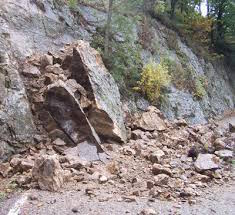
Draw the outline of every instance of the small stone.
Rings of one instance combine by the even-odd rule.
[[[133,132],[132,130],[131,137],[134,141],[135,140],[142,139],[143,137],[143,131],[139,130],[134,130]]]
[[[220,174],[219,170],[217,170],[213,172],[212,175],[215,179],[222,179],[222,175]]]
[[[37,144],[43,141],[43,139],[42,135],[35,135],[34,138],[34,140]]]
[[[126,147],[123,147],[123,154],[126,155],[131,156],[136,154],[135,150],[132,149],[128,146],[124,146]]]
[[[180,191],[180,197],[189,197],[194,195],[194,190],[193,189],[188,187],[189,188],[185,188],[181,193]]]
[[[66,144],[62,139],[58,138],[52,142],[54,143],[52,144],[59,146],[65,146]]]
[[[211,180],[209,176],[200,174],[197,174],[196,177],[196,179],[204,183],[206,183],[210,181]]]
[[[80,170],[84,167],[88,165],[89,162],[82,160],[77,156],[71,155],[66,155],[66,158],[69,163],[66,165],[65,166],[65,167],[70,168],[77,169],[75,170]]]
[[[46,54],[42,56],[41,55],[40,61],[42,69],[43,68],[44,68],[49,65],[53,65],[53,57],[50,55]]]
[[[126,202],[136,202],[136,197],[134,196],[123,196],[122,199]]]
[[[235,124],[231,123],[229,123],[229,130],[231,133],[235,133]]]
[[[152,189],[154,186],[154,182],[152,181],[147,181],[147,187],[148,189]]]
[[[29,65],[27,63],[27,66],[25,66],[22,72],[23,75],[27,77],[39,77],[41,73],[40,73],[39,69],[35,66]]]
[[[161,192],[161,190],[154,188],[149,191],[149,196],[152,198],[157,198]]]
[[[0,173],[4,178],[8,176],[9,173],[12,169],[9,163],[0,163]]]
[[[86,188],[85,191],[86,195],[91,196],[95,196],[95,193],[93,189],[91,188]]]
[[[167,174],[165,175],[171,176],[172,174],[172,173],[170,169],[159,164],[154,164],[152,168],[152,171],[154,175],[163,174]]]
[[[188,124],[186,120],[181,118],[181,119],[176,120],[175,123],[177,126],[187,126]]]
[[[72,210],[73,213],[78,213],[79,209],[78,211],[78,207],[73,207]]]
[[[159,174],[155,176],[154,177],[155,185],[161,186],[162,185],[167,185],[169,180],[169,176],[165,174]]]
[[[35,195],[34,194],[30,194],[28,197],[29,200],[33,201],[38,200],[38,197]]]
[[[21,162],[21,159],[16,157],[15,157],[11,159],[10,164],[13,168],[17,167]]]
[[[102,175],[101,177],[100,175],[99,182],[101,183],[105,183],[109,180],[108,179],[106,176]]]
[[[219,150],[221,151],[216,151],[215,154],[221,158],[226,160],[227,159],[234,157],[233,156],[233,151],[227,150]]]
[[[188,201],[190,205],[196,204],[196,200],[192,199],[188,199],[190,200]]]
[[[139,190],[135,190],[135,192],[134,190],[132,194],[135,196],[140,196],[140,191]]]
[[[164,121],[165,120],[162,120],[160,116],[160,112],[157,108],[153,106],[149,106],[146,112],[143,113],[141,117],[136,119],[133,123],[133,126],[142,130],[148,131],[152,131],[156,130],[158,131],[162,131],[166,130],[166,125]]]
[[[174,208],[181,209],[183,207],[179,204],[177,205],[175,205]]]
[[[214,146],[216,150],[222,150],[226,148],[226,145],[224,141],[226,139],[223,137],[221,138],[217,138],[214,143]]]
[[[154,152],[149,156],[149,160],[153,163],[160,163],[162,159],[165,155],[165,154],[162,150],[158,149],[160,150],[157,150]]]
[[[19,186],[24,186],[28,187],[29,183],[30,185],[31,179],[32,179],[30,175],[21,175],[17,177],[16,181]]]
[[[26,171],[32,169],[34,165],[34,162],[31,160],[22,160],[20,166],[23,171]]]
[[[138,214],[141,215],[157,215],[157,212],[152,208],[147,208],[143,210]]]

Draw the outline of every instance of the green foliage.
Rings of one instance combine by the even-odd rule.
[[[78,2],[78,0],[68,0],[68,4],[71,9],[75,8]]]
[[[110,57],[107,59],[104,58],[104,61],[107,67],[119,85],[121,89],[119,90],[124,91],[126,87],[129,88],[133,88],[131,87],[136,86],[136,82],[140,79],[140,73],[142,66],[142,61],[140,55],[140,51],[141,47],[137,44],[134,44],[129,40],[126,41],[121,43],[114,42],[116,41],[111,41],[112,52],[110,53]],[[102,35],[102,31],[96,34],[93,38],[91,45],[98,50],[103,57],[104,53],[104,38]]]
[[[197,75],[194,81],[194,96],[199,99],[201,99],[206,95],[206,91],[204,85],[205,85],[204,82],[203,77],[199,77]]]
[[[115,60],[113,62],[113,67],[111,71],[115,78],[116,77],[121,76],[123,77],[127,87],[128,87],[132,88],[140,78],[140,71],[142,64],[141,58],[139,52],[140,54],[140,47],[137,46],[135,47],[128,44],[123,44],[118,46],[118,48],[113,54]]]
[[[162,14],[166,12],[167,8],[166,2],[159,0],[161,1],[157,1],[156,6],[155,4],[154,12],[158,14]]]
[[[4,192],[0,192],[0,202],[6,198],[6,193]]]
[[[235,56],[235,2],[232,0],[208,0],[210,8],[210,13],[208,17],[203,17],[199,12],[199,6],[202,2],[199,0],[177,0],[176,3],[174,19],[170,19],[170,14],[165,13],[168,12],[170,13],[171,9],[167,6],[164,13],[160,13],[156,12],[151,15],[156,18],[169,28],[177,32],[183,41],[184,40],[187,44],[192,49],[194,53],[200,57],[203,57],[207,61],[213,62],[213,61],[218,59],[214,58],[215,54],[224,54],[229,60],[229,62],[235,62],[231,56]],[[176,45],[173,37],[169,34],[168,44],[171,49],[175,49]],[[219,14],[221,14],[221,18],[219,18]]]
[[[171,31],[168,32],[167,42],[169,49],[174,50],[178,51],[177,50],[179,49],[178,45],[177,34],[175,32]]]
[[[166,65],[162,62],[159,64],[154,63],[156,62],[151,61],[143,67],[143,70],[141,75],[141,79],[138,83],[138,87],[134,89],[137,90],[143,93],[149,100],[153,102],[159,99],[162,95],[161,95],[163,88],[169,85],[171,78],[168,72],[168,69]]]

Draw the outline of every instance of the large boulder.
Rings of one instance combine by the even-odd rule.
[[[198,172],[202,172],[208,170],[215,170],[219,168],[220,164],[220,159],[214,155],[212,154],[199,154],[197,159],[195,163],[194,164],[195,168]]]
[[[79,40],[73,47],[73,54],[71,62],[69,69],[71,73],[71,77],[76,80],[79,84],[83,86],[88,93],[88,97],[93,103],[92,107],[88,112],[88,119],[99,135],[105,138],[115,140],[119,142],[126,142],[126,130],[124,124],[123,115],[121,107],[120,96],[118,87],[110,73],[108,72],[103,63],[100,54],[94,49],[90,47],[89,43]]]
[[[135,128],[136,128],[147,131],[152,131],[156,130],[158,131],[162,131],[166,129],[166,125],[164,121],[160,116],[160,112],[157,108],[153,106],[149,106],[146,112],[145,112],[140,116],[136,118],[133,124]]]
[[[104,152],[103,151],[100,145],[100,140],[94,129],[91,125],[87,118],[74,94],[72,89],[68,86],[63,81],[59,80],[53,84],[48,86],[48,90],[45,93],[46,100],[45,104],[47,109],[50,113],[52,117],[57,124],[75,145],[79,144],[78,151],[79,155],[86,160],[96,160],[99,158],[98,153]]]
[[[57,155],[50,156],[46,155],[41,156],[35,160],[35,163],[32,172],[33,179],[37,182],[40,189],[45,190],[53,191],[57,191],[63,186],[64,180],[64,174],[59,162]]]

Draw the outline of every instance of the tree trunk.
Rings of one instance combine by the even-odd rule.
[[[216,21],[216,44],[221,44],[224,40],[224,31],[225,33],[223,22],[223,13],[224,15],[225,4],[226,0],[222,0],[224,1],[221,1],[218,7],[218,13]]]
[[[207,8],[207,17],[211,16],[210,15],[210,5],[209,0],[207,0],[207,4],[206,2]]]
[[[200,16],[202,14],[201,5],[201,1],[199,1],[198,8],[199,6],[199,10]]]
[[[109,54],[109,47],[110,39],[111,27],[112,15],[113,1],[115,0],[109,0],[108,11],[107,16],[107,20],[105,32],[104,50],[104,54],[105,58],[107,58]]]
[[[173,19],[175,14],[175,12],[176,4],[178,0],[171,0],[171,5],[170,18]]]

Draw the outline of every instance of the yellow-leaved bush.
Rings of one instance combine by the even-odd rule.
[[[141,75],[141,79],[138,83],[138,85],[135,89],[141,92],[145,95],[146,95],[149,100],[153,102],[160,98],[161,94],[163,88],[169,85],[171,78],[169,74],[168,73],[168,66],[164,65],[162,61],[158,64],[152,60],[144,66]]]

